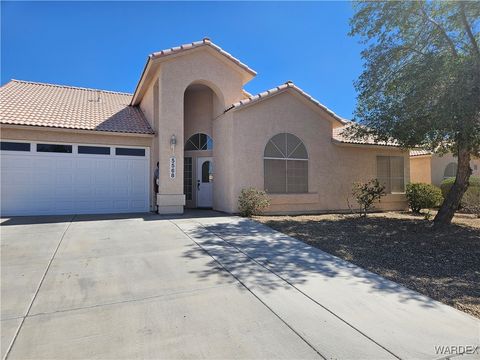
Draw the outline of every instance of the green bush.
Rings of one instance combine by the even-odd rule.
[[[258,215],[262,213],[270,204],[269,199],[265,191],[256,189],[251,186],[250,188],[242,189],[238,199],[238,208],[240,215],[246,217],[250,217],[253,215]]]
[[[464,194],[461,201],[460,206],[462,210],[476,214],[480,216],[480,177],[472,176],[469,179],[469,186],[467,190]],[[442,182],[441,187],[442,192],[444,197],[446,197],[452,186],[455,181],[455,178],[447,178]]]
[[[423,209],[427,209],[435,207],[440,205],[443,200],[442,192],[439,188],[435,186],[430,184],[420,183],[411,183],[406,185],[406,195],[409,206],[414,213],[419,213]]]
[[[385,190],[385,186],[381,184],[378,179],[373,179],[366,182],[354,182],[352,189],[352,193],[355,199],[360,207],[361,216],[366,217],[367,213],[376,201],[380,201],[381,197],[386,195]]]

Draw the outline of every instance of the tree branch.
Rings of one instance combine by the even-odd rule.
[[[469,39],[472,45],[473,49],[478,61],[480,62],[480,50],[477,42],[472,32],[472,30],[465,13],[464,3],[460,1],[460,14],[462,21],[464,27],[467,33]]]
[[[454,57],[457,58],[458,56],[457,49],[456,51],[455,45],[452,40],[448,35],[446,31],[441,24],[440,24],[428,15],[424,8],[422,6],[421,11],[421,12],[426,19],[430,22],[438,29],[445,39],[449,45],[451,49],[451,51]]]

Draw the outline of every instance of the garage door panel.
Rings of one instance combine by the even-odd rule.
[[[55,214],[127,212],[141,212],[149,210],[149,162],[148,155],[140,158],[109,155],[96,155],[45,153],[23,153],[1,152],[1,215],[40,215]]]

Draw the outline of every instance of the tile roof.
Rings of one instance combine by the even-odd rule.
[[[333,140],[340,143],[353,144],[363,145],[384,146],[398,147],[400,146],[397,142],[393,141],[388,142],[382,141],[376,141],[373,137],[361,138],[357,139],[349,137],[346,131],[353,123],[351,122],[341,127],[335,128],[334,127],[332,136]]]
[[[149,59],[155,59],[163,57],[185,51],[185,50],[189,50],[203,46],[208,46],[221,54],[245,70],[253,75],[257,75],[255,71],[229,53],[225,51],[221,48],[215,44],[208,38],[204,38],[203,40],[181,45],[179,46],[155,52],[149,55]]]
[[[129,106],[132,95],[124,93],[41,83],[26,81],[13,80],[0,88],[0,124],[10,124],[73,129],[128,133],[153,134],[154,132],[138,107]]]
[[[430,155],[434,154],[432,152],[428,150],[420,149],[416,148],[418,149],[414,149],[410,150],[410,155],[411,157],[420,156]]]
[[[289,89],[291,89],[295,91],[304,97],[315,105],[329,114],[342,124],[346,124],[348,121],[344,119],[322,104],[294,84],[290,81],[288,81],[281,85],[258,94],[239,101],[233,104],[225,110],[228,111],[235,110],[251,104],[256,102],[270,97],[283,92]]]
[[[160,63],[164,60],[168,60],[170,56],[180,54],[198,48],[203,47],[212,49],[223,56],[228,60],[232,62],[245,72],[244,81],[246,82],[258,74],[252,69],[229,53],[225,51],[214,43],[208,38],[204,38],[204,39],[190,43],[155,52],[149,55],[131,100],[131,105],[137,105],[141,100],[145,92],[146,85],[147,86],[149,75],[154,74]]]

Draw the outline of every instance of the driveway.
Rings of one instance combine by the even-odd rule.
[[[302,358],[374,359],[409,358],[436,359],[444,357],[457,346],[477,346],[480,341],[480,322],[476,319],[252,221],[208,212],[196,212],[185,216],[168,218],[151,214],[123,216],[70,216],[2,219],[1,236],[1,352],[9,359],[41,358],[45,359],[88,358],[115,359],[150,358]],[[479,349],[461,358],[480,358]]]

